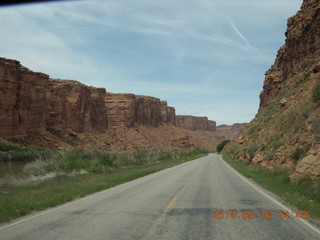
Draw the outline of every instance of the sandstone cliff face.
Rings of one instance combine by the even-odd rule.
[[[208,128],[209,126],[208,130],[211,131],[215,131],[216,129],[216,122],[212,120],[208,120]]]
[[[119,94],[107,93],[105,102],[107,110],[108,126],[110,128],[128,128],[136,126],[141,125],[156,127],[161,125],[164,123],[170,123],[175,124],[175,109],[172,107],[168,107],[166,101],[161,101],[157,98],[146,96],[140,96],[132,94]]]
[[[194,131],[202,130],[203,131],[214,131],[215,129],[215,122],[210,120],[209,121],[207,117],[198,117],[186,115],[177,115],[176,118],[176,126],[182,128]]]
[[[68,130],[69,129],[77,133],[94,128],[101,128],[103,129],[107,127],[107,117],[105,105],[105,97],[106,93],[104,89],[91,88],[75,81],[57,80],[49,79],[49,87],[47,93],[47,113],[46,124],[47,128]]]
[[[226,138],[222,140],[232,140],[239,135],[240,132],[245,128],[247,124],[245,123],[235,123],[237,124],[229,125],[220,125],[216,127],[217,132],[220,136],[224,136]]]
[[[112,129],[114,128],[133,127],[135,124],[136,114],[135,112],[136,98],[134,94],[118,94],[108,93],[106,96],[105,100],[105,104],[107,109],[108,127],[108,128]]]
[[[170,124],[176,125],[176,119],[175,108],[173,107],[169,107],[171,106],[167,107],[167,117],[166,122],[168,123],[172,123]]]
[[[46,117],[43,113],[46,111],[46,94],[45,94],[48,84],[48,75],[41,73],[35,73],[22,66],[19,61],[4,59],[6,58],[0,58],[0,132],[0,136],[9,136],[23,134],[34,131],[45,131]]]
[[[291,178],[303,175],[307,175],[314,179],[320,177],[320,166],[319,161],[320,149],[319,145],[320,141],[320,107],[318,102],[314,100],[313,94],[316,89],[315,85],[320,84],[320,1],[316,0],[305,0],[297,14],[288,20],[288,27],[286,33],[286,44],[279,49],[274,65],[266,73],[263,89],[260,96],[260,107],[257,115],[231,144],[227,146],[226,151],[230,152],[238,159],[250,164],[254,164],[263,166],[267,168],[279,167],[288,168],[295,167],[296,171],[292,174]]]
[[[175,108],[168,106],[166,102],[153,97],[130,94],[119,94],[107,93],[105,89],[89,87],[76,81],[51,79],[47,75],[40,73],[35,73],[20,65],[18,61],[0,58],[0,141],[10,142],[11,137],[20,138],[23,146],[40,146],[53,149],[58,149],[73,146],[83,147],[87,145],[96,145],[106,151],[129,151],[139,147],[151,149],[165,149],[202,148],[213,150],[224,136],[216,134],[216,123],[204,117],[184,116],[176,116]]]
[[[319,1],[315,0],[305,0],[302,5],[300,10],[295,16],[288,19],[286,35],[286,44],[279,49],[274,65],[266,73],[266,77],[264,83],[263,90],[260,96],[260,109],[262,109],[270,103],[272,99],[280,93],[286,86],[285,82],[286,82],[302,72],[309,71],[310,67],[319,59],[320,33],[320,16]],[[303,81],[302,79],[295,81]]]
[[[163,123],[163,119],[161,109],[161,104],[160,99],[152,97],[144,96],[136,96],[136,104],[135,108],[136,116],[136,123],[140,125],[143,125],[156,127]]]

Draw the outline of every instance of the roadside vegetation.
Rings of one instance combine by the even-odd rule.
[[[18,177],[9,176],[9,175],[0,178],[0,222],[4,222],[29,213],[50,207],[85,196],[152,173],[207,155],[208,151],[200,149],[177,151],[147,151],[143,149],[138,149],[133,152],[120,152],[114,153],[104,152],[92,146],[82,150],[74,148],[56,151],[43,149],[31,150],[31,154],[28,150],[15,147],[9,147],[4,145],[0,147],[0,161],[30,160],[30,154],[34,157],[32,161],[26,165],[22,175]]]
[[[231,140],[225,140],[223,141],[217,145],[216,149],[219,154],[224,148],[230,141]]]
[[[288,203],[294,206],[299,210],[306,210],[312,218],[316,219],[320,219],[320,179],[313,181],[307,177],[303,177],[299,178],[292,182],[290,181],[289,177],[293,170],[275,168],[271,170],[266,169],[258,166],[247,165],[243,163],[236,161],[232,158],[230,154],[223,153],[223,159],[243,175],[253,180],[259,184],[263,187],[279,196]]]

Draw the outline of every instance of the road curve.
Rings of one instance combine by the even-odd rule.
[[[10,223],[0,225],[0,239],[64,240],[107,239],[113,240],[150,239],[246,239],[265,240],[290,239],[320,239],[320,231],[308,223],[300,220],[291,214],[291,218],[281,219],[278,211],[286,212],[285,206],[278,203],[257,187],[234,172],[221,158],[219,154],[209,154],[209,156],[185,163],[147,176],[60,206],[20,218]],[[216,211],[224,211],[224,218],[214,219]],[[267,210],[273,216],[269,219],[264,218]],[[254,219],[245,218],[252,216],[247,211],[253,211]]]

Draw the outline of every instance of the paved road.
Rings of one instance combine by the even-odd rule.
[[[65,239],[70,240],[95,239],[125,240],[138,239],[222,239],[264,239],[268,240],[285,239],[320,239],[320,231],[296,218],[281,220],[277,211],[286,209],[268,197],[253,185],[244,180],[226,165],[216,153],[210,155],[127,183],[69,203],[21,218],[11,223],[0,226],[0,239],[47,240]],[[214,215],[213,211],[236,211],[236,218],[213,219]],[[252,219],[242,219],[242,212],[253,210],[256,217]],[[270,219],[262,219],[261,211],[271,211],[274,216]]]

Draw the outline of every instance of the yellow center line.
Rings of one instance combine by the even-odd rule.
[[[189,175],[188,180],[192,180],[192,176],[190,176]]]
[[[174,204],[176,201],[178,197],[174,197],[167,206],[166,209],[171,209]]]

